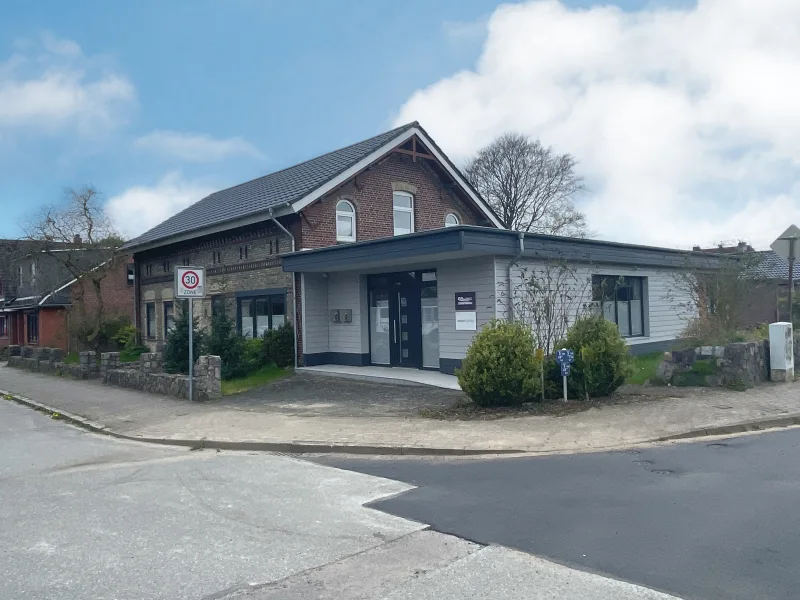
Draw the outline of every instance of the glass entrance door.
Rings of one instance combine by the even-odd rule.
[[[369,278],[370,324],[370,348],[372,364],[417,368],[439,368],[438,322],[438,302],[436,292],[436,274],[432,271],[423,272],[416,271],[374,276]]]

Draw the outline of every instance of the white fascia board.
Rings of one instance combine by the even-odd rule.
[[[78,278],[74,278],[57,289],[43,297],[43,299],[37,305],[42,306],[51,296],[60,292],[69,287],[78,281]],[[89,272],[96,271],[101,267],[109,263],[112,259],[103,262],[90,269]]]
[[[330,181],[316,189],[292,204],[293,209],[298,212],[329,192],[347,181],[380,158],[415,135],[423,141],[433,155],[457,183],[461,186],[489,220],[500,229],[505,229],[480,198],[473,192],[471,188],[456,171],[452,169],[448,161],[435,149],[435,144],[421,131],[415,127],[394,138],[354,165]]]

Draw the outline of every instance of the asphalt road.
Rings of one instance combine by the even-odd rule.
[[[409,490],[409,485],[277,455],[183,450],[119,441],[91,434],[5,400],[0,404],[0,599],[73,600],[309,600],[545,600],[670,600],[667,596],[642,587],[575,570],[502,547],[486,547],[450,535],[424,530],[424,525],[364,507],[365,503]]]
[[[119,600],[220,598],[342,559],[420,530],[422,525],[362,507],[362,503],[407,489],[406,485],[279,456],[196,452],[123,442],[87,433],[0,398],[0,599]]]
[[[430,524],[435,530],[484,544],[500,544],[584,570],[604,574],[689,599],[716,600],[797,599],[800,591],[800,429],[744,437],[619,452],[542,457],[481,460],[409,459],[321,459],[326,464],[413,484],[420,487],[371,505],[388,513]]]

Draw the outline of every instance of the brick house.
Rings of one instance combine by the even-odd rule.
[[[155,350],[163,345],[177,308],[173,294],[174,267],[181,265],[206,267],[208,297],[192,305],[204,328],[219,310],[236,320],[238,330],[245,336],[259,336],[289,320],[296,325],[298,365],[339,364],[353,366],[379,365],[452,372],[459,366],[477,330],[492,319],[511,315],[508,299],[527,273],[550,260],[569,261],[579,275],[570,296],[581,297],[617,324],[634,352],[660,350],[679,336],[691,315],[676,306],[669,273],[701,258],[683,251],[506,231],[492,211],[420,125],[415,122],[277,172],[209,195],[125,245],[135,258],[137,322],[143,342]],[[594,283],[608,281],[611,289]]]
[[[208,196],[125,245],[134,253],[137,277],[137,311],[143,342],[155,349],[162,346],[176,309],[173,297],[173,268],[178,265],[206,266],[210,296],[194,305],[202,326],[208,326],[211,316],[220,309],[236,320],[240,332],[246,336],[258,335],[288,320],[298,323],[302,320],[300,276],[282,270],[282,256],[295,250],[314,249],[462,224],[500,226],[497,219],[453,165],[417,123],[412,123],[266,176]],[[297,342],[302,360],[302,334]],[[292,315],[297,295],[297,315]]]
[[[39,243],[25,240],[12,240],[16,251],[5,262],[0,278],[0,351],[9,345],[25,345],[60,348],[68,352],[78,349],[73,333],[73,327],[80,315],[95,315],[98,303],[93,287],[78,281],[62,263],[47,253],[38,250]],[[133,282],[132,257],[118,257],[100,284],[106,314],[108,318],[123,317],[133,319]],[[99,264],[105,264],[108,253],[101,250],[76,248],[64,243],[61,250],[81,254],[76,263],[84,262],[87,271]]]

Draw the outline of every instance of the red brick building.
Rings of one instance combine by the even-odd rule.
[[[23,278],[17,286],[26,295],[18,296],[6,294],[0,304],[0,350],[10,345],[25,345],[60,348],[68,352],[78,350],[74,334],[76,324],[79,320],[96,318],[99,304],[93,285],[87,281],[80,281],[73,277],[58,285],[45,285],[43,281],[35,280],[43,270],[41,265],[53,259],[45,256],[33,257],[29,255],[15,262],[13,273]],[[117,258],[100,282],[101,294],[103,298],[104,318],[127,318],[133,322],[134,296],[132,257]],[[37,267],[31,268],[31,260],[36,260]],[[5,290],[11,288],[6,280]],[[54,267],[55,272],[63,270]]]

